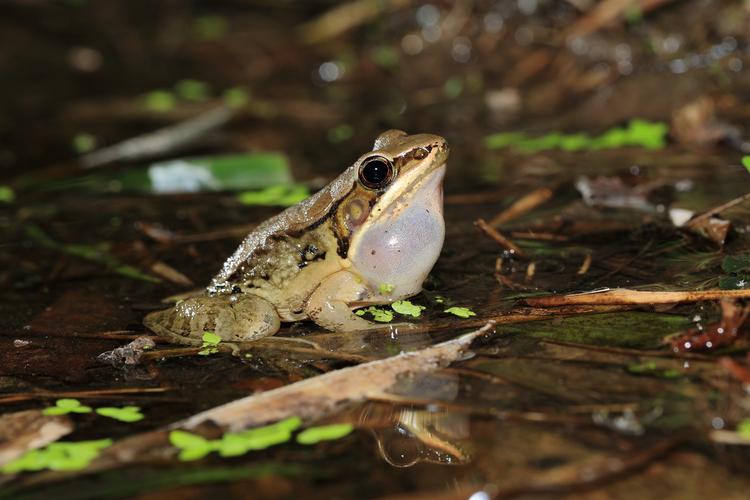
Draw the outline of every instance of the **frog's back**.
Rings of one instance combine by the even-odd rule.
[[[331,237],[335,238],[330,220],[338,201],[354,188],[353,167],[349,167],[343,174],[319,191],[300,203],[287,209],[261,224],[244,239],[237,249],[224,263],[220,271],[213,279],[207,290],[211,293],[227,293],[237,286],[244,291],[248,288],[271,286],[277,288],[290,280],[304,268],[306,263],[324,257],[331,243]]]

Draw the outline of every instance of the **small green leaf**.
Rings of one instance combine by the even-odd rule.
[[[464,318],[468,318],[472,316],[476,316],[476,313],[467,308],[463,307],[452,307],[443,311],[446,313],[452,314],[459,317]]]
[[[122,408],[110,407],[103,407],[95,410],[97,414],[120,421],[130,423],[139,421],[143,419],[144,415],[140,412],[140,408],[135,406],[127,406]]]
[[[204,82],[192,79],[185,79],[178,82],[175,86],[175,90],[178,96],[186,101],[199,102],[205,101],[209,99],[211,93],[209,85]]]
[[[643,363],[635,363],[630,365],[626,368],[628,372],[639,375],[646,374],[669,379],[679,378],[683,376],[683,372],[677,369],[670,368],[670,369],[660,369],[655,361],[651,360]]]
[[[662,371],[660,375],[665,378],[670,379],[680,378],[684,376],[684,373],[678,369],[671,368],[663,371]]]
[[[653,361],[649,361],[644,363],[638,363],[632,364],[627,367],[627,371],[638,374],[651,372],[657,370],[657,364]]]
[[[209,441],[199,435],[185,431],[179,430],[172,430],[169,435],[169,440],[172,445],[178,448],[185,449],[203,447],[209,446]]]
[[[91,151],[96,148],[96,138],[91,134],[82,132],[75,135],[72,142],[72,146],[74,151],[79,154],[83,154]]]
[[[302,419],[297,416],[293,416],[273,424],[277,427],[291,432],[299,428],[302,424]]]
[[[563,134],[556,132],[536,137],[530,137],[522,132],[505,132],[493,134],[485,137],[485,146],[491,149],[498,149],[508,147],[512,147],[522,152],[529,153],[552,149],[561,149],[567,151],[596,150],[629,147],[640,147],[648,149],[659,149],[664,147],[669,126],[661,122],[652,122],[640,119],[632,119],[626,127],[615,127],[596,137],[591,137],[585,133]]]
[[[750,172],[750,155],[746,156],[744,156],[741,161],[742,161],[742,165]]]
[[[372,50],[371,55],[374,62],[379,66],[386,68],[393,68],[399,63],[399,52],[392,47],[387,45],[379,45]]]
[[[25,471],[38,471],[46,469],[61,471],[74,470],[81,470],[88,466],[91,461],[98,456],[101,450],[113,444],[111,439],[103,439],[99,440],[74,442],[59,442],[53,443],[44,448],[30,451],[0,468],[0,472],[7,473],[15,473]]]
[[[56,406],[66,409],[73,409],[78,408],[82,406],[79,400],[70,398],[65,398],[56,400]]]
[[[448,99],[452,99],[456,98],[462,94],[464,89],[464,83],[462,79],[458,76],[454,76],[445,81],[443,88],[443,93]]]
[[[743,439],[750,440],[750,419],[743,419],[738,425],[736,431]]]
[[[390,322],[394,319],[394,315],[392,310],[386,309],[382,309],[374,306],[370,306],[370,307],[363,309],[358,310],[355,314],[362,316],[366,313],[372,314],[374,321],[379,322],[385,323]]]
[[[12,188],[8,186],[0,186],[0,202],[5,203],[11,203],[15,198],[15,194]]]
[[[249,451],[249,448],[247,444],[247,440],[241,435],[232,433],[228,433],[223,436],[220,442],[218,451],[221,456],[226,457],[231,457],[243,455]]]
[[[205,15],[195,19],[194,24],[194,29],[199,38],[206,40],[211,40],[223,37],[227,31],[227,22],[222,16],[216,15]]]
[[[350,424],[332,424],[334,425],[321,426],[308,428],[297,435],[296,440],[299,444],[310,445],[324,441],[335,440],[344,437],[352,432],[355,428]]]
[[[208,331],[204,331],[202,337],[202,341],[205,346],[217,346],[222,340],[222,338],[213,332]]]
[[[63,398],[65,399],[58,399],[53,407],[48,407],[42,411],[43,415],[52,416],[59,415],[63,415],[71,413],[90,413],[93,408],[81,404],[77,399]]]
[[[186,449],[181,450],[177,458],[181,461],[193,461],[198,460],[204,457],[216,449],[212,446],[208,446],[204,448],[198,448],[198,447]]]
[[[424,306],[412,304],[409,300],[403,300],[402,301],[398,301],[391,304],[392,309],[400,314],[405,315],[411,316],[415,318],[421,316],[421,311],[427,308]]]
[[[386,283],[381,283],[379,286],[379,292],[383,295],[388,295],[392,293],[394,291],[395,287],[394,285]]]
[[[250,95],[248,91],[241,87],[233,87],[228,89],[223,93],[222,98],[223,101],[226,106],[233,109],[238,109],[247,105],[250,100]]]
[[[179,459],[185,461],[196,460],[201,458],[213,451],[217,451],[221,456],[229,457],[242,455],[252,450],[261,450],[290,440],[293,432],[301,425],[301,419],[297,417],[293,417],[265,426],[236,433],[226,433],[221,439],[213,440],[207,440],[200,436],[184,431],[172,431],[169,436],[170,443],[181,450]]]
[[[177,101],[176,97],[170,92],[163,90],[155,90],[147,93],[144,99],[146,108],[151,111],[161,113],[171,111],[176,107]]]
[[[201,347],[203,349],[197,353],[200,355],[205,356],[217,353],[219,352],[218,346],[222,340],[222,338],[214,333],[209,331],[204,331],[202,338],[203,343]]]

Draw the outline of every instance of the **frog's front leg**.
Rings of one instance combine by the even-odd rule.
[[[324,279],[307,300],[305,311],[310,318],[317,324],[331,331],[343,332],[374,329],[375,325],[353,313],[351,304],[365,302],[370,294],[370,290],[362,280],[351,272],[341,270]]]
[[[312,320],[319,325],[331,331],[340,332],[348,332],[366,330],[382,327],[354,314],[351,309],[369,304],[381,304],[390,302],[390,298],[384,297],[377,291],[372,289],[360,278],[351,272],[343,270],[335,273],[323,280],[308,299],[306,304],[305,311]],[[405,325],[392,325],[388,326],[407,326]]]

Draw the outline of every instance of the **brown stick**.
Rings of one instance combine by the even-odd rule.
[[[684,302],[694,302],[712,300],[719,300],[725,298],[750,298],[750,289],[736,290],[673,291],[665,292],[640,291],[625,289],[612,289],[599,292],[594,292],[526,298],[525,301],[528,305],[536,307],[555,307],[565,305],[601,305],[668,304]]]
[[[590,12],[575,23],[567,30],[563,34],[563,38],[568,39],[582,37],[594,32],[624,16],[629,8],[638,8],[639,12],[643,14],[659,7],[664,4],[671,2],[672,0],[605,0],[598,3]]]
[[[535,190],[521,197],[504,210],[498,214],[489,221],[489,225],[493,227],[498,227],[504,223],[516,218],[530,211],[549,200],[554,194],[553,190],[547,187],[543,187]]]
[[[514,253],[519,257],[526,258],[525,254],[519,247],[509,240],[495,229],[488,225],[485,220],[480,218],[475,221],[475,226],[505,249]]]
[[[728,209],[740,204],[750,199],[750,193],[743,195],[707,211],[684,224],[688,228],[693,227]]]
[[[166,387],[157,387],[153,388],[129,388],[109,389],[85,391],[78,391],[58,392],[46,391],[22,393],[11,394],[0,397],[0,404],[13,403],[32,400],[47,399],[75,398],[80,399],[87,399],[110,398],[113,396],[124,396],[155,393],[163,393],[172,389]]]

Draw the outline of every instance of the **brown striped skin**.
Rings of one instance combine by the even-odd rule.
[[[379,296],[367,287],[362,288],[360,279],[352,265],[350,245],[356,235],[362,235],[379,216],[371,212],[381,199],[395,199],[407,204],[415,189],[415,180],[443,165],[447,156],[447,146],[442,138],[426,134],[408,135],[400,131],[388,131],[379,136],[372,151],[364,155],[321,191],[263,223],[245,238],[233,255],[229,257],[208,287],[205,295],[189,299],[168,310],[150,314],[143,321],[147,327],[180,343],[196,344],[205,330],[213,331],[226,340],[249,340],[273,334],[279,329],[279,322],[312,319],[327,328],[341,330],[370,326],[368,322],[360,318],[332,322],[322,316],[334,314],[351,315],[351,311],[339,303],[338,290],[342,289],[341,301],[358,305],[388,302],[388,297]],[[393,179],[380,189],[365,186],[358,180],[362,163],[373,155],[389,159],[395,169]],[[330,285],[320,285],[341,271],[352,274],[331,281]],[[232,316],[244,326],[230,325]],[[269,310],[275,311],[276,319],[268,318]],[[328,307],[327,301],[337,302],[336,307]],[[311,304],[311,297],[317,292],[316,299]]]

